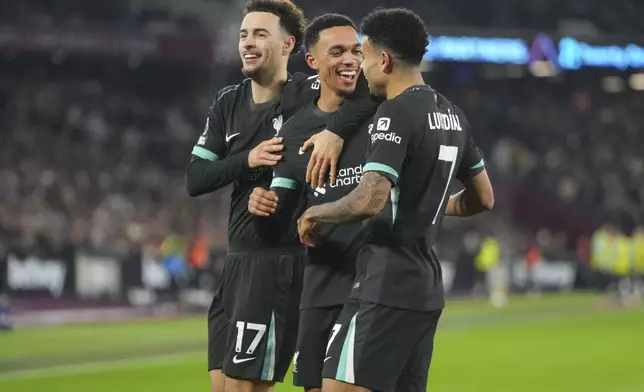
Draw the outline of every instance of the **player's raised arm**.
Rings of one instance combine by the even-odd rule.
[[[203,134],[199,138],[191,153],[191,160],[187,170],[186,179],[186,187],[189,195],[194,197],[216,191],[239,179],[247,169],[262,166],[274,166],[281,158],[280,152],[282,149],[281,138],[275,138],[262,142],[252,150],[239,152],[232,155],[226,155],[226,140],[229,136],[225,135],[223,112],[226,101],[225,93],[229,92],[224,89],[218,94],[218,98],[209,110]]]
[[[494,194],[492,186],[485,167],[485,162],[480,151],[476,146],[472,137],[469,135],[462,160],[455,176],[464,184],[465,189],[451,196],[448,202],[445,213],[446,216],[454,216],[465,217],[475,215],[482,212],[492,210],[494,203]],[[462,112],[457,111],[460,118],[464,120],[465,131],[470,132],[471,128]]]

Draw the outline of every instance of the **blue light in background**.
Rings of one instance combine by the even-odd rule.
[[[476,62],[506,64],[526,64],[529,59],[529,50],[526,42],[520,39],[506,38],[459,37],[441,36],[431,37],[427,52],[424,58],[426,60],[466,62]]]
[[[623,70],[627,68],[644,68],[644,48],[634,44],[630,44],[625,47],[615,46],[617,45],[605,46],[591,45],[577,40],[570,37],[563,37],[559,43],[559,54],[558,59],[560,66],[564,69],[574,70],[584,67],[610,67]]]
[[[558,44],[558,52],[553,48],[544,47],[545,38],[550,39],[546,34],[539,34],[535,40],[538,44],[531,59],[530,48],[526,41],[516,38],[461,37],[449,36],[432,36],[423,60],[432,61],[471,62],[505,64],[517,64],[524,65],[537,60],[548,60],[554,62],[552,57],[556,57],[558,64],[562,69],[575,70],[584,67],[601,67],[622,69],[631,68],[644,68],[644,47],[633,44],[625,46],[611,45],[607,46],[593,45],[568,37],[562,38]]]

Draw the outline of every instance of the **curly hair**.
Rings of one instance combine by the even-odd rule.
[[[289,0],[249,0],[246,5],[243,14],[245,17],[248,13],[255,12],[264,12],[273,14],[279,18],[280,27],[289,35],[295,38],[294,48],[292,54],[299,53],[302,46],[306,21],[302,10]]]
[[[394,58],[411,65],[419,65],[422,61],[427,49],[428,41],[428,34],[423,21],[419,16],[410,10],[403,8],[393,8],[389,9],[377,9],[368,14],[361,22],[361,32],[366,36],[372,44],[379,46],[390,51]]]

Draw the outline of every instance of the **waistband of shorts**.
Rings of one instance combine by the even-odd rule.
[[[306,255],[306,249],[304,245],[276,246],[268,246],[264,244],[240,243],[232,242],[228,244],[227,255],[240,255],[249,254],[272,255]]]

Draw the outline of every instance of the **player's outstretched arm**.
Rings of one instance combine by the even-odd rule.
[[[368,172],[364,173],[358,186],[350,193],[341,199],[331,203],[323,204],[309,208],[298,221],[298,231],[302,242],[309,246],[314,246],[314,240],[309,234],[312,230],[315,224],[321,223],[332,224],[346,224],[358,222],[378,214],[384,207],[389,199],[392,183],[388,178],[377,172]]]
[[[493,189],[486,170],[483,170],[473,177],[464,182],[465,189],[458,193],[450,197],[446,209],[445,215],[449,216],[466,217],[475,215],[483,212],[492,210],[494,205],[494,196]]]

